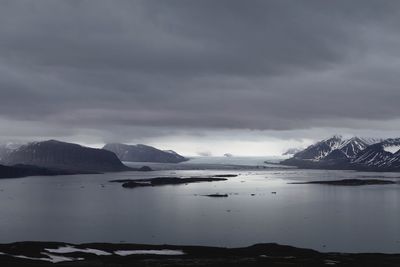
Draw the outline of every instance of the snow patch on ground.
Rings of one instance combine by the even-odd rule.
[[[64,262],[72,261],[85,260],[82,258],[75,258],[60,256],[47,253],[41,253],[44,255],[48,256],[48,258],[42,257],[44,258],[39,258],[31,257],[20,255],[9,255],[16,258],[17,258],[33,260],[46,261],[53,263],[57,263]]]
[[[398,146],[390,146],[384,147],[384,150],[387,152],[389,152],[393,154],[399,151],[400,149],[400,145]]]
[[[161,250],[123,250],[115,251],[114,253],[120,256],[137,255],[146,255],[150,254],[155,255],[170,255],[175,256],[182,255],[186,254],[182,251],[180,250],[172,250],[165,249]]]
[[[47,251],[53,253],[58,253],[60,254],[78,252],[94,254],[100,256],[105,256],[112,255],[111,253],[104,251],[96,249],[86,248],[84,249],[76,248],[72,246],[63,246],[65,247],[60,247],[56,249],[44,249]]]

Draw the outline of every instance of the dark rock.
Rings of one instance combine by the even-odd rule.
[[[316,267],[332,265],[337,266],[349,266],[356,267],[375,266],[396,267],[400,266],[400,254],[364,253],[322,253],[314,250],[276,244],[261,244],[240,248],[227,248],[200,246],[147,245],[121,243],[117,244],[105,243],[72,244],[51,242],[20,242],[9,244],[0,244],[0,258],[1,266],[14,267],[21,267],[62,266],[67,267],[80,266],[85,267],[116,266],[123,267],[132,266],[143,267],[147,266],[160,267],[168,267],[177,266],[186,267],[190,266],[205,267],[224,267],[299,266]],[[108,252],[108,255],[98,256],[94,254],[79,252],[74,252],[60,255],[75,258],[82,258],[78,261],[65,262],[54,264],[44,261],[46,249],[55,249],[66,246],[73,247],[83,250],[92,249]],[[184,255],[166,255],[142,254],[127,256],[119,256],[113,252],[122,250],[126,251],[139,250],[173,250],[182,251]],[[30,257],[35,259],[20,258],[16,256]]]
[[[151,184],[141,183],[139,182],[129,181],[124,183],[123,182],[122,187],[127,188],[133,188],[140,187],[151,186]]]
[[[17,178],[31,176],[45,176],[64,175],[77,174],[77,172],[64,170],[55,169],[43,168],[35,166],[25,165],[20,164],[18,165],[8,166],[0,165],[0,178]]]
[[[193,183],[203,182],[224,181],[228,179],[222,178],[199,177],[182,178],[176,177],[157,177],[155,178],[143,179],[139,179],[135,180],[129,179],[111,180],[110,182],[123,183],[122,187],[126,188],[147,187],[151,186],[172,185],[186,184]]]
[[[4,165],[12,165],[19,164],[32,165],[41,167],[82,173],[91,172],[108,172],[132,170],[121,162],[114,153],[105,150],[86,147],[75,144],[62,142],[54,140],[48,140],[50,141],[39,142],[35,142],[24,145],[4,156],[1,161]]]
[[[324,159],[325,161],[336,160],[342,160],[347,162],[349,159],[345,152],[339,149],[335,149],[327,155]]]
[[[221,198],[228,197],[228,194],[220,194],[216,193],[218,194],[215,194],[203,195],[209,197]]]

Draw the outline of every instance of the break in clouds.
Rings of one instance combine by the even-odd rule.
[[[344,129],[348,132],[369,131],[395,132],[399,130],[400,108],[400,37],[398,33],[400,22],[400,1],[302,1],[296,0],[252,1],[150,1],[20,1],[11,0],[0,2],[0,118],[3,138],[23,139],[40,136],[62,138],[95,138],[99,142],[154,138],[177,133],[190,135],[217,132],[229,135],[231,131],[242,131],[244,136],[251,130],[262,131],[276,137],[314,137],[331,129]]]

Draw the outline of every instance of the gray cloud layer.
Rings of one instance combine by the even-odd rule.
[[[37,122],[41,130],[49,135],[68,135],[82,132],[99,134],[109,139],[133,136],[135,127],[152,127],[153,134],[162,134],[169,129],[223,129],[295,130],[316,127],[365,127],[367,120],[400,120],[400,34],[400,1],[353,1],[249,0],[155,1],[151,0],[133,1],[66,1],[38,0],[32,1],[10,0],[0,2],[0,118],[11,126],[16,125],[14,136],[34,134],[38,134],[38,129],[30,127]]]

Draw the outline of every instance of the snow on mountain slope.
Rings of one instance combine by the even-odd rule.
[[[300,167],[325,168],[352,169],[361,170],[388,171],[400,171],[400,138],[380,140],[380,139],[354,137],[349,139],[344,139],[339,136],[334,136],[330,138],[320,141],[300,152],[295,154],[292,158],[284,161],[283,164],[292,165]]]
[[[337,135],[336,135],[332,137],[321,141],[308,147],[304,150],[299,152],[294,155],[294,158],[298,159],[307,160],[313,160],[318,161],[324,158],[325,157],[334,150],[339,148],[343,143],[344,141],[342,137]]]
[[[344,158],[351,159],[355,158],[357,155],[359,153],[371,145],[381,141],[382,140],[371,138],[363,138],[355,137],[348,139],[343,139],[340,135],[336,135],[332,137],[321,141],[314,144],[310,146],[304,150],[299,152],[294,155],[294,158],[304,160],[311,160],[315,161],[326,160],[332,160],[339,159],[343,160]]]
[[[390,152],[390,153],[394,154],[400,150],[400,146],[387,146],[389,147],[384,147],[384,149],[386,152]]]
[[[382,142],[386,139],[379,138],[367,137],[356,137],[368,145],[371,145]]]
[[[387,139],[379,143],[372,145],[368,147],[359,154],[352,162],[354,164],[361,165],[367,167],[381,169],[395,169],[400,168],[400,137],[395,139]]]
[[[396,139],[390,138],[392,139],[388,139],[382,142],[381,142],[383,149],[387,152],[389,152],[393,154],[397,153],[400,149],[400,138],[394,138]]]
[[[338,149],[344,153],[347,157],[348,158],[353,158],[360,152],[369,146],[370,145],[361,139],[362,138],[355,137],[343,142],[341,146]]]

